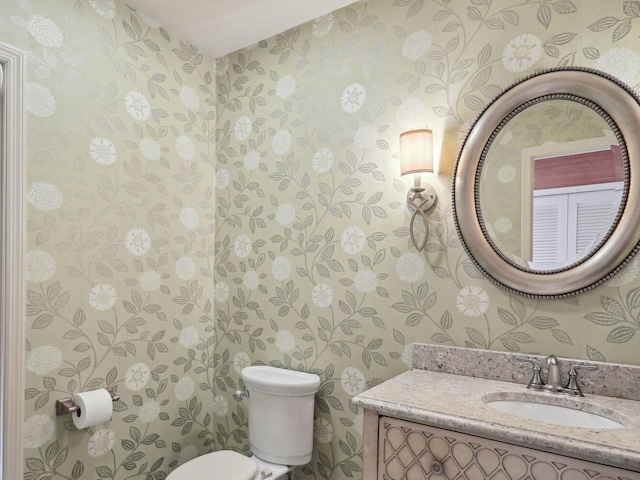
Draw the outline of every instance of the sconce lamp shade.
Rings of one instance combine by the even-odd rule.
[[[420,129],[405,132],[400,134],[400,153],[401,175],[425,172],[431,173],[434,171],[433,162],[433,134],[431,130],[427,129]]]

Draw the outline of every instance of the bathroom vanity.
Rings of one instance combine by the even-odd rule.
[[[559,360],[564,382],[571,364],[582,363],[598,366],[596,371],[580,371],[579,382],[585,397],[573,397],[529,391],[527,385],[531,378],[531,368],[516,360],[516,355],[509,353],[415,344],[413,358],[413,368],[355,397],[353,403],[365,409],[363,480],[420,480],[424,479],[471,480],[497,479],[568,480],[640,480],[640,367],[603,363]],[[517,402],[542,406],[542,413],[533,412],[533,420],[498,410],[491,404],[496,401]],[[563,416],[552,416],[556,407],[569,407],[568,414],[578,413],[577,423]],[[527,355],[530,359],[539,361],[544,357]],[[598,418],[611,422],[599,425]]]

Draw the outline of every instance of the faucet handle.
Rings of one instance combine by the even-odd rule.
[[[528,385],[528,388],[531,388],[533,386],[539,386],[543,385],[540,375],[541,370],[541,366],[539,361],[525,357],[516,356],[515,359],[519,361],[528,363],[532,364],[533,376],[531,380]]]
[[[596,370],[598,367],[595,365],[579,364],[575,364],[571,366],[569,374],[571,376],[577,376],[577,371],[578,369],[589,370]]]
[[[569,380],[566,388],[572,395],[579,396],[583,396],[582,392],[577,382],[577,378],[578,374],[577,371],[578,369],[591,370],[596,370],[598,366],[594,365],[579,364],[575,364],[571,366],[569,373]]]

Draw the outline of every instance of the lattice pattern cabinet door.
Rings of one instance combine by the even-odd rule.
[[[378,480],[640,480],[640,474],[624,470],[527,448],[386,417],[380,417],[379,432]]]

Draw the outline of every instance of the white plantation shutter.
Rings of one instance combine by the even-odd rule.
[[[534,197],[533,234],[533,261],[538,266],[543,266],[546,264],[553,264],[564,261],[567,255],[567,231],[566,227],[568,210],[567,205],[568,199],[566,195],[551,195],[551,196]]]
[[[610,227],[615,217],[622,193],[621,191],[610,190],[598,192],[597,194],[589,193],[576,194],[570,195],[569,202],[570,218],[575,218],[575,223],[570,224],[571,230],[568,237],[576,241],[570,245],[570,252],[578,255],[593,248],[601,239]]]
[[[615,218],[622,195],[622,182],[606,184],[536,191],[533,204],[533,256],[532,269],[548,269],[559,268],[574,261],[597,245],[609,229]]]

